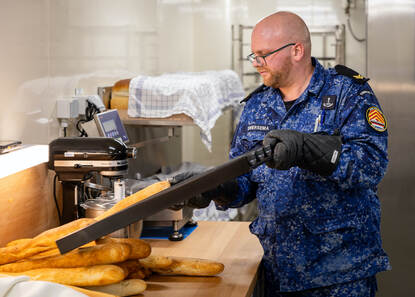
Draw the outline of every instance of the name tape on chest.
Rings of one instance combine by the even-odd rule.
[[[250,125],[248,126],[247,127],[247,131],[269,131],[270,129],[270,127],[266,125]]]
[[[372,106],[367,109],[366,114],[366,118],[369,125],[375,130],[379,132],[385,132],[387,128],[387,124],[386,119],[381,111],[376,107]]]

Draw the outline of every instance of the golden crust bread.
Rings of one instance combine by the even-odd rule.
[[[131,246],[125,243],[108,243],[106,244],[98,245],[84,248],[80,248],[63,255],[54,256],[45,258],[30,260],[23,260],[15,263],[11,263],[0,266],[0,272],[20,272],[43,268],[69,268],[90,266],[115,263],[124,261],[128,258],[131,251]]]
[[[46,268],[38,269],[17,273],[6,273],[6,274],[15,276],[16,275],[27,275],[33,280],[50,281],[66,285],[81,286],[97,286],[110,284],[119,282],[125,278],[125,275],[123,269],[115,265],[97,265],[93,266],[72,268]]]
[[[43,252],[44,252],[54,248],[46,246],[35,247],[31,247],[29,246],[30,242],[26,243],[18,244],[6,247],[0,248],[0,264],[2,264],[14,262],[34,255]]]
[[[160,181],[149,186],[125,198],[117,203],[111,208],[95,218],[96,222],[103,219],[124,209],[155,194],[161,191],[170,187],[170,183],[167,181]]]
[[[30,240],[25,240],[10,246],[7,246],[3,248],[0,248],[0,264],[4,264],[13,262],[17,261],[21,259],[27,258],[36,254],[47,251],[51,249],[57,248],[55,241],[69,234],[90,224],[94,222],[94,220],[85,218],[70,222],[64,225],[45,231],[37,236]]]
[[[131,79],[122,79],[124,80],[120,80],[115,83],[112,88],[112,96],[116,95],[123,96],[129,96],[129,86]]]
[[[129,259],[139,259],[144,258],[149,256],[151,252],[151,248],[150,244],[149,244],[143,240],[136,238],[121,238],[105,237],[98,240],[97,241],[98,244],[113,243],[122,243],[129,244],[131,247],[131,252],[129,256]]]
[[[146,282],[140,279],[130,279],[128,280],[124,280],[120,282],[113,284],[103,286],[85,287],[85,288],[89,290],[93,290],[109,294],[112,294],[118,296],[127,296],[136,295],[141,293],[145,290],[147,286]]]
[[[6,244],[6,247],[13,246],[13,245],[17,245],[30,242],[33,239],[29,238],[23,238],[21,239],[17,239],[10,242]]]
[[[129,97],[127,96],[114,95],[111,97],[110,104],[110,109],[125,110],[127,110],[128,109],[128,105]]]
[[[134,260],[128,260],[120,263],[116,263],[116,265],[121,266],[119,267],[123,268],[127,275],[127,277],[125,278],[131,279],[135,279],[133,278],[139,279],[143,279],[148,277],[151,275],[151,271],[147,268],[143,267],[137,259],[132,259]]]
[[[24,259],[20,260],[21,261],[28,260],[32,260],[45,258],[55,256],[61,255],[61,254],[58,248],[53,248],[55,249],[48,250],[44,252],[39,253]],[[96,245],[95,241],[92,241],[82,246],[81,248],[87,247],[94,246]]]
[[[173,262],[173,260],[171,258],[163,256],[157,255],[151,255],[147,257],[139,260],[141,265],[144,267],[151,269],[161,269],[169,267]]]
[[[221,263],[209,260],[195,258],[191,258],[169,257],[174,261],[171,265],[165,268],[161,269],[152,269],[153,272],[164,275],[176,275],[199,276],[213,276],[223,272],[225,266]]]

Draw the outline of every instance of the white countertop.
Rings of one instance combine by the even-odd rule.
[[[40,164],[48,161],[48,145],[26,145],[19,149],[0,155],[0,179],[5,177]]]

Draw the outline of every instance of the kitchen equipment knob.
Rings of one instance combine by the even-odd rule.
[[[128,147],[127,150],[127,157],[130,158],[136,159],[137,153],[137,149],[134,147]]]

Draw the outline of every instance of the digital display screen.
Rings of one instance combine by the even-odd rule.
[[[117,130],[116,124],[114,120],[109,120],[102,123],[103,125],[103,129],[104,127],[105,132],[109,132],[115,130]]]
[[[118,139],[126,143],[129,142],[128,136],[122,123],[117,110],[110,110],[94,115],[100,135],[113,138]]]

